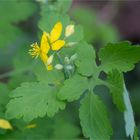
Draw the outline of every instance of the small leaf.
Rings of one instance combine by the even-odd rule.
[[[92,93],[88,93],[84,98],[81,103],[80,109],[79,112],[80,113],[79,115],[81,123],[82,129],[83,129],[83,133],[86,138],[90,138],[92,140],[101,140],[103,139],[108,140],[112,134],[112,128],[108,119],[107,111],[105,106],[99,98],[98,96]]]
[[[90,76],[94,74],[95,76],[97,71],[96,61],[95,63],[96,56],[95,51],[91,45],[89,45],[85,42],[80,42],[82,43],[79,43],[77,47],[78,47],[77,52],[77,56],[76,65],[79,73],[85,76]]]
[[[125,126],[126,134],[128,138],[130,135],[131,139],[132,140],[133,140],[133,138],[135,130],[135,123],[133,111],[129,96],[129,94],[125,86],[125,83],[124,86],[124,94],[123,94],[124,96],[124,100],[126,108],[125,112],[124,112]]]
[[[57,95],[58,98],[62,100],[66,100],[70,102],[76,100],[80,98],[80,97],[88,87],[88,83],[86,78],[84,77],[78,76],[80,75],[76,75],[71,78],[65,81],[63,86],[61,88]]]
[[[57,89],[56,88],[43,83],[31,82],[33,83],[24,83],[19,87],[14,90],[13,93],[10,94],[12,98],[8,104],[7,106],[7,110],[6,114],[9,119],[23,117],[24,120],[26,121],[30,121],[38,117],[44,117],[46,114],[50,117],[55,116],[53,115],[59,111],[59,109],[64,109],[65,107],[65,103],[57,99],[56,96]]]
[[[100,48],[99,54],[99,58],[101,61],[101,66],[103,71],[108,72],[112,70],[112,69],[116,69],[120,71],[125,72],[132,70],[134,68],[134,64],[138,63],[140,60],[140,46],[136,45],[132,45],[128,42],[120,42],[122,43],[112,44],[110,43],[105,47],[101,49]]]
[[[125,106],[123,96],[124,96],[123,93],[124,95],[123,90],[124,92],[123,83],[123,77],[122,73],[121,73],[117,70],[112,70],[112,71],[108,73],[108,77],[107,82],[109,83],[108,87],[110,90],[113,100],[114,103],[121,112],[123,112],[125,110]]]

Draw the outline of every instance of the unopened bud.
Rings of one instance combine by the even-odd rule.
[[[70,70],[74,68],[73,67],[72,65],[68,65],[67,64],[66,69]]]
[[[70,62],[70,60],[66,55],[65,59],[64,57],[65,63],[69,64]]]
[[[59,64],[56,64],[55,67],[58,71],[59,70],[63,69],[63,65]]]
[[[67,47],[71,47],[77,44],[77,42],[70,42],[66,44]]]
[[[54,56],[52,55],[48,58],[47,63],[47,65],[50,65],[52,63],[53,59]]]
[[[77,56],[76,52],[75,54],[71,56],[70,61],[74,61],[77,57]]]
[[[74,25],[68,25],[66,28],[65,32],[65,36],[68,37],[74,33]]]

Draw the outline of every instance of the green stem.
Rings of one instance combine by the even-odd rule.
[[[65,78],[66,79],[70,78],[69,77],[69,74],[68,76],[67,71],[64,64],[63,64],[60,54],[59,56],[59,52],[55,53],[57,54],[60,64],[63,65],[63,70]]]

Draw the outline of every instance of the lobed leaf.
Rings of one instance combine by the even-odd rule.
[[[85,42],[82,42],[78,44],[77,49],[78,47],[77,52],[77,59],[75,65],[76,63],[78,73],[79,73],[85,76],[92,76],[93,74],[96,75],[97,70],[96,61],[95,63],[96,56],[95,51],[91,45],[89,45]]]
[[[122,72],[126,72],[132,70],[134,68],[134,64],[138,63],[140,60],[140,46],[138,45],[132,45],[128,42],[123,42],[119,43],[113,44],[110,43],[105,47],[101,49],[100,48],[99,54],[99,58],[101,61],[101,67],[103,71],[107,72],[107,73],[113,69],[116,69]]]
[[[98,96],[92,93],[88,93],[90,94],[86,94],[86,95],[81,102],[81,105],[79,111],[79,115],[81,123],[82,129],[83,129],[83,133],[86,138],[90,138],[92,140],[96,139],[99,140],[103,139],[108,140],[112,134],[112,130],[108,117],[106,108],[102,101],[100,100]]]
[[[26,121],[30,121],[38,117],[44,117],[46,114],[50,117],[55,116],[53,115],[59,111],[59,109],[64,109],[66,104],[58,99],[57,99],[56,95],[57,89],[54,87],[48,86],[47,84],[41,83],[33,82],[31,83],[24,83],[19,87],[14,90],[10,95],[12,98],[8,104],[7,107],[6,115],[9,119],[23,117],[24,120]]]
[[[70,102],[76,100],[80,98],[80,97],[88,87],[88,82],[86,78],[84,77],[79,76],[81,75],[74,75],[73,77],[65,81],[63,86],[61,87],[59,93],[58,91],[57,97],[61,100],[66,100]]]

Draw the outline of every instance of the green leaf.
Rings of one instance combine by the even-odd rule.
[[[108,140],[112,134],[112,128],[109,121],[106,108],[102,101],[100,100],[98,96],[92,93],[88,93],[81,102],[81,104],[79,112],[80,113],[79,115],[81,123],[82,129],[83,129],[83,133],[86,138],[90,138],[92,140],[99,140],[103,139]]]
[[[88,83],[86,78],[84,77],[82,77],[78,75],[74,75],[73,77],[65,81],[63,86],[61,88],[57,95],[58,98],[62,100],[66,100],[70,102],[76,100],[80,98],[80,97],[88,87]]]
[[[140,47],[135,45],[134,46],[132,45],[128,42],[120,42],[122,43],[112,44],[110,43],[105,47],[101,49],[100,48],[99,54],[99,58],[101,61],[101,67],[103,71],[108,72],[112,70],[113,69],[118,69],[119,71],[126,72],[132,70],[134,68],[134,64],[139,62],[140,58]]]
[[[123,95],[124,97],[123,93],[124,95],[123,91],[124,93],[123,81],[123,77],[122,73],[117,70],[112,70],[112,71],[108,73],[108,75],[107,82],[109,83],[108,87],[110,90],[112,97],[114,103],[121,112],[123,112],[125,109],[125,105]]]
[[[50,117],[55,116],[53,115],[59,111],[59,109],[64,109],[65,107],[65,103],[61,101],[56,98],[56,93],[58,89],[55,88],[57,87],[48,86],[47,84],[41,83],[33,82],[31,83],[24,83],[19,87],[14,90],[10,95],[12,98],[8,104],[7,106],[7,110],[6,114],[8,118],[13,119],[11,118],[15,118],[24,117],[22,118],[26,121],[30,121],[38,117],[44,117],[46,114]]]
[[[86,76],[96,75],[97,70],[96,61],[95,63],[96,56],[94,48],[90,45],[89,46],[86,42],[83,42],[79,43],[77,47],[78,47],[77,52],[77,59],[75,64],[76,64],[78,72],[83,75]]]
[[[125,112],[124,113],[125,127],[125,129],[127,137],[129,137],[130,135],[131,139],[132,140],[133,140],[133,138],[135,131],[135,123],[133,111],[129,96],[129,94],[125,86],[125,83],[124,85],[124,95],[123,93],[124,97],[124,100],[126,108]]]

